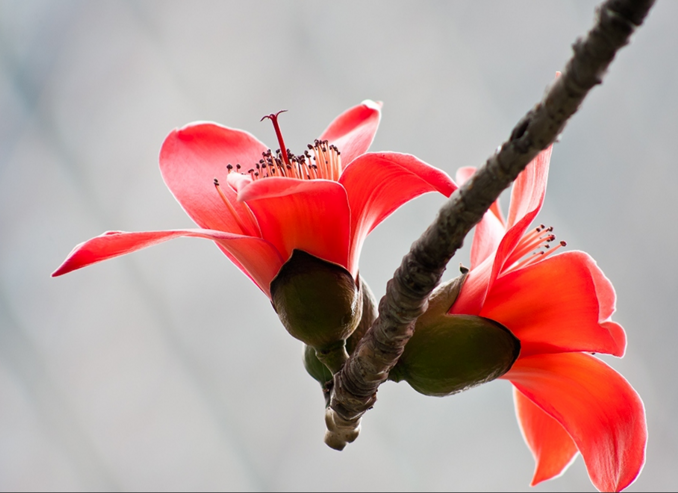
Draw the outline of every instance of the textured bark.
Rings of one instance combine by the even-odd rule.
[[[450,259],[461,246],[466,235],[480,220],[489,207],[538,153],[554,142],[590,90],[602,81],[603,75],[619,49],[626,44],[634,31],[642,22],[655,0],[608,0],[598,7],[595,25],[585,38],[577,40],[573,46],[574,53],[560,77],[556,78],[542,100],[518,122],[507,141],[487,161],[466,184],[456,191],[440,210],[434,222],[414,244],[387,285],[386,293],[379,303],[379,315],[340,372],[335,375],[330,405],[326,413],[327,432],[324,440],[330,447],[341,450],[358,436],[361,416],[375,404],[378,386],[387,379],[390,369],[395,365],[412,333],[417,318],[426,311],[429,295],[438,283]]]

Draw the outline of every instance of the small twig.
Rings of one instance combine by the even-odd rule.
[[[328,429],[324,440],[330,447],[341,450],[358,436],[361,416],[375,404],[377,390],[399,358],[412,333],[416,320],[427,308],[429,295],[439,282],[448,262],[461,246],[466,235],[479,221],[490,206],[539,152],[553,143],[589,91],[602,81],[603,75],[619,49],[627,43],[632,33],[644,20],[655,0],[607,0],[598,8],[596,23],[585,38],[577,40],[573,46],[574,53],[560,77],[556,79],[540,103],[527,113],[514,128],[510,137],[464,185],[453,194],[440,210],[434,222],[414,244],[387,285],[386,293],[379,303],[379,315],[340,372],[335,375],[330,404],[326,414]]]

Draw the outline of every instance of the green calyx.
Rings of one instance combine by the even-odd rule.
[[[436,319],[424,325],[417,323],[413,337],[408,342],[402,355],[397,364],[391,372],[389,378],[396,381],[405,380],[417,391],[425,395],[434,396],[444,396],[460,392],[495,379],[506,373],[518,357],[520,350],[520,342],[511,332],[499,323],[482,317],[466,315],[442,315]]]
[[[416,321],[414,334],[407,344],[398,362],[389,374],[389,379],[397,382],[405,380],[417,391],[425,395],[434,396],[444,396],[460,392],[495,379],[506,373],[511,367],[520,353],[520,342],[506,327],[492,320],[478,316],[464,315],[451,315],[447,313],[456,299],[466,278],[466,272],[462,276],[438,288],[430,297],[428,310]]]
[[[359,286],[348,271],[342,267],[323,260],[300,250],[294,250],[293,255],[283,266],[271,285],[271,301],[282,323],[291,335],[316,350],[318,358],[333,371],[338,371],[347,357],[345,342],[357,327],[362,317],[362,296]]]
[[[323,386],[327,385],[333,378],[333,373],[317,358],[316,351],[312,346],[304,346],[304,353],[303,358],[304,366],[309,375]]]

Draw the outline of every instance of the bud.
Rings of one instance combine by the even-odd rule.
[[[271,301],[283,325],[293,337],[316,349],[321,360],[325,361],[323,355],[332,354],[331,358],[333,362],[329,367],[336,372],[342,363],[342,358],[347,357],[345,349],[345,341],[357,327],[362,317],[362,298],[360,290],[350,273],[341,266],[325,261],[300,250],[294,250],[293,255],[283,266],[277,276],[271,283]]]
[[[304,348],[304,366],[309,375],[312,377],[324,387],[333,379],[332,372],[317,358],[316,351],[313,347],[305,345]]]
[[[431,298],[428,311],[418,319],[413,336],[408,342],[401,357],[390,373],[389,378],[397,382],[405,380],[417,391],[425,395],[436,396],[444,396],[460,392],[495,379],[506,373],[511,367],[520,353],[520,342],[506,327],[492,320],[481,317],[468,315],[448,315],[446,312],[454,301],[465,278],[461,277],[436,291]]]

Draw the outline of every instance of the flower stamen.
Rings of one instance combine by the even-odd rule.
[[[213,182],[216,190],[220,197],[222,201],[226,206],[238,225],[241,231],[241,234],[248,236],[260,236],[259,233],[252,234],[249,228],[244,224],[231,203],[230,203],[221,189],[218,179],[215,177]],[[242,204],[249,215],[252,222],[252,224],[258,224],[246,204]],[[229,173],[233,167],[229,163],[228,167]]]
[[[555,241],[556,237],[552,232],[554,227],[545,227],[543,224],[523,236],[510,256],[505,263],[509,267],[502,272],[505,274],[526,267],[542,260],[551,255],[560,248],[566,246],[566,241],[561,241],[555,247],[551,248],[551,243]]]
[[[307,180],[323,179],[327,180],[338,181],[342,171],[340,151],[337,147],[326,140],[315,140],[313,144],[309,144],[303,154],[295,155],[288,149],[286,149],[278,121],[278,115],[287,110],[283,110],[277,113],[264,116],[262,119],[271,119],[281,148],[273,152],[270,148],[262,153],[262,158],[256,163],[254,168],[249,168],[245,174],[241,169],[241,164],[236,164],[235,169],[230,163],[227,167],[228,173],[235,172],[251,176],[252,181],[275,176]]]

